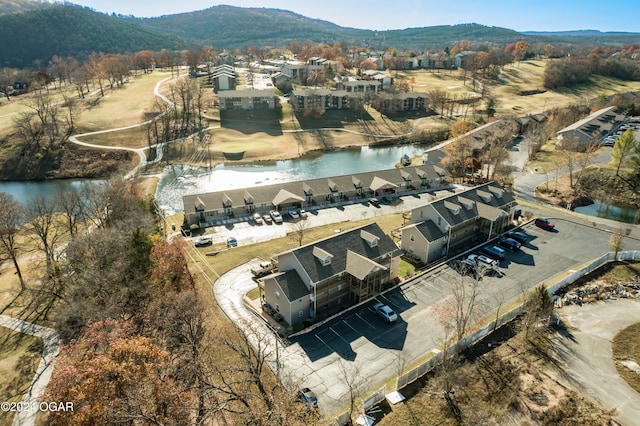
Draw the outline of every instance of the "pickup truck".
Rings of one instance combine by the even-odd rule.
[[[271,262],[265,261],[259,264],[251,269],[251,273],[256,277],[259,278],[266,275],[270,274],[275,268],[275,267]]]

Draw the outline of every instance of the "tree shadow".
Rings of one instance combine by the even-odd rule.
[[[358,111],[347,109],[340,109],[338,110],[326,110],[321,116],[317,117],[310,115],[305,115],[303,111],[296,111],[295,114],[297,120],[301,128],[306,130],[310,129],[331,128],[344,128],[344,123],[356,123],[360,121],[374,121],[374,119],[366,110]]]
[[[266,133],[271,136],[279,136],[283,134],[280,122],[282,114],[281,110],[252,110],[230,111],[220,111],[220,124],[221,128],[231,129],[245,134],[260,133]]]

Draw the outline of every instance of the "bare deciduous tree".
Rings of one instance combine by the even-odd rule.
[[[57,206],[64,217],[62,221],[63,225],[70,236],[73,237],[77,234],[79,224],[86,219],[86,212],[85,205],[80,195],[79,191],[75,186],[68,189],[60,189],[54,196],[55,201]]]
[[[22,290],[26,289],[26,285],[22,275],[20,267],[18,263],[18,256],[22,248],[18,242],[17,237],[24,219],[23,207],[14,197],[4,192],[0,192],[0,254],[3,258],[12,260]]]
[[[44,253],[46,262],[46,270],[50,275],[52,266],[57,260],[58,250],[57,252],[58,243],[62,235],[59,227],[57,221],[56,205],[54,201],[47,198],[44,195],[40,194],[33,197],[24,207],[25,217],[27,221],[27,229],[33,237],[40,250]]]

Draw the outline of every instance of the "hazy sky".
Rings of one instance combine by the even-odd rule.
[[[145,17],[196,11],[220,4],[226,4],[243,7],[264,7],[286,9],[312,18],[323,19],[344,26],[379,30],[474,22],[490,26],[499,26],[521,31],[533,30],[544,31],[587,29],[595,29],[603,31],[625,31],[640,32],[640,5],[637,0],[267,0],[227,0],[221,3],[210,0],[185,0],[181,1],[155,0],[70,0],[75,3],[90,7],[100,12],[115,13]]]

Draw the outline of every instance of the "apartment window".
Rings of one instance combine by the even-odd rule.
[[[275,294],[277,298],[280,298],[280,292],[278,291],[276,291]]]
[[[413,241],[411,242],[415,241],[415,235],[413,234],[411,234],[409,239],[411,240],[409,241]]]
[[[441,217],[438,217],[438,226],[442,225],[441,224]]]
[[[299,310],[298,315],[299,318],[302,318],[304,314],[304,311],[303,310]]]

